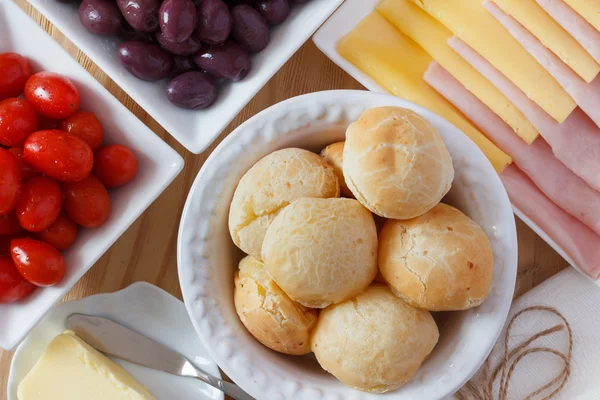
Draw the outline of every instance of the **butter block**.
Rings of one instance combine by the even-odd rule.
[[[600,31],[600,2],[597,0],[564,0],[570,7],[584,18],[589,23],[597,30]]]
[[[157,400],[151,393],[122,368],[86,343],[69,330],[58,336],[50,343],[42,356],[18,387],[18,400],[151,400]]]
[[[583,79],[589,83],[597,76],[600,71],[600,66],[582,46],[548,14],[539,6],[535,0],[493,0],[505,13],[511,16],[542,42],[542,44],[550,50]]]
[[[572,112],[577,106],[575,102],[553,77],[538,63],[482,5],[482,0],[411,0],[440,22],[492,64],[526,94],[530,99],[536,103],[558,122],[562,123]]]
[[[484,153],[498,172],[502,171],[511,162],[511,158],[497,147],[478,130],[453,106],[432,88],[424,82],[422,78],[429,65],[433,61],[432,57],[413,41],[401,33],[376,10],[359,23],[356,28],[338,42],[337,49],[339,54],[371,77],[392,94],[415,103],[436,113],[453,124],[467,135]]]
[[[409,0],[383,0],[377,7],[378,11],[382,13],[395,27],[422,47],[431,56],[449,72],[468,90],[473,94],[505,122],[526,142],[530,145],[538,136],[538,132],[528,119],[489,81],[467,62],[446,43],[454,35],[451,31]]]

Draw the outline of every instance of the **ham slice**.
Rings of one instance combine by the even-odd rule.
[[[498,147],[511,156],[520,169],[524,171],[541,191],[558,206],[582,222],[600,235],[600,193],[591,188],[586,182],[571,171],[554,156],[550,147],[541,137],[537,139],[530,145],[521,140],[507,124],[469,91],[438,63],[433,62],[429,67],[424,76],[424,80],[455,106],[495,143]]]
[[[474,50],[460,39],[454,36],[447,43],[500,90],[526,117],[535,127],[550,146],[557,159],[596,190],[600,191],[600,129],[580,108],[576,108],[574,112],[561,124],[558,123],[528,97],[508,79]]]
[[[590,83],[586,82],[580,77],[568,66],[563,62],[551,51],[547,48],[532,34],[522,25],[510,15],[506,14],[503,10],[490,0],[485,0],[483,5],[509,32],[559,83],[574,100],[581,109],[593,120],[597,126],[600,126],[600,75]]]
[[[600,33],[589,23],[562,0],[536,0],[539,5],[560,25],[577,40],[588,53],[600,64]]]
[[[545,232],[550,239],[564,251],[563,256],[567,256],[580,270],[595,280],[600,279],[600,237],[587,227],[560,208],[547,198],[519,168],[513,164],[507,168],[499,175],[506,189],[512,204],[534,223]]]

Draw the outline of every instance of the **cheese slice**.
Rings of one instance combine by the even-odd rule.
[[[542,42],[542,44],[554,53],[566,64],[583,79],[589,83],[597,76],[600,71],[600,66],[582,46],[548,14],[537,4],[535,0],[493,0],[505,13],[511,16]]]
[[[561,123],[567,118],[576,107],[576,103],[560,85],[504,28],[497,20],[486,11],[482,5],[482,0],[412,0],[475,50],[499,70],[526,94],[529,98],[535,102],[556,120]]]
[[[514,130],[516,134],[529,144],[537,138],[538,133],[534,126],[527,119],[522,112],[515,107],[498,89],[449,46],[446,42],[454,35],[448,29],[409,0],[383,0],[377,7],[378,11],[382,13],[399,30],[418,44],[464,86]]]
[[[579,14],[593,26],[596,30],[600,31],[600,0],[564,0],[569,6]]]
[[[379,12],[375,11],[358,24],[356,28],[340,40],[337,46],[337,50],[342,56],[371,77],[391,93],[411,101],[436,113],[449,121],[461,130],[475,142],[489,159],[498,172],[502,171],[511,161],[510,157],[504,153],[471,124],[464,116],[432,88],[423,81],[422,77],[433,59],[419,46],[394,28]]]
[[[18,400],[149,400],[156,400],[152,394],[123,369],[105,356],[90,346],[69,330],[55,337],[36,364],[19,385],[17,394]]]

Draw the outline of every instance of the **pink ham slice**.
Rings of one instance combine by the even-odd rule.
[[[560,25],[575,38],[590,55],[600,64],[600,33],[590,24],[562,0],[536,0],[539,5]]]
[[[558,123],[528,97],[500,72],[463,41],[456,37],[449,38],[448,44],[501,91],[526,117],[536,128],[551,148],[557,159],[596,190],[600,191],[600,129],[580,108],[576,108],[574,112],[561,124]]]
[[[600,192],[595,191],[584,181],[561,163],[553,154],[549,145],[540,137],[530,145],[521,140],[507,124],[470,92],[448,72],[436,62],[432,62],[424,76],[424,80],[455,106],[494,142],[501,149],[512,157],[514,161],[530,178],[545,195],[561,208],[582,222],[600,235]]]
[[[594,121],[597,126],[600,126],[600,74],[594,81],[587,83],[582,79],[568,66],[564,63],[551,51],[547,48],[532,34],[521,24],[490,0],[484,0],[483,5],[536,60],[551,74],[575,101],[584,112]]]
[[[546,233],[548,237],[562,249],[566,256],[586,274],[596,280],[600,278],[600,237],[587,227],[550,201],[517,166],[513,164],[507,167],[500,175],[512,203],[519,210]]]

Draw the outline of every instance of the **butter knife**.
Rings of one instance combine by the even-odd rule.
[[[165,372],[173,375],[196,378],[221,391],[237,400],[254,400],[251,396],[244,392],[236,385],[217,378],[201,370],[180,354],[142,335],[108,319],[80,314],[73,314],[67,318],[67,328],[71,330],[79,337],[100,352],[140,365]]]

